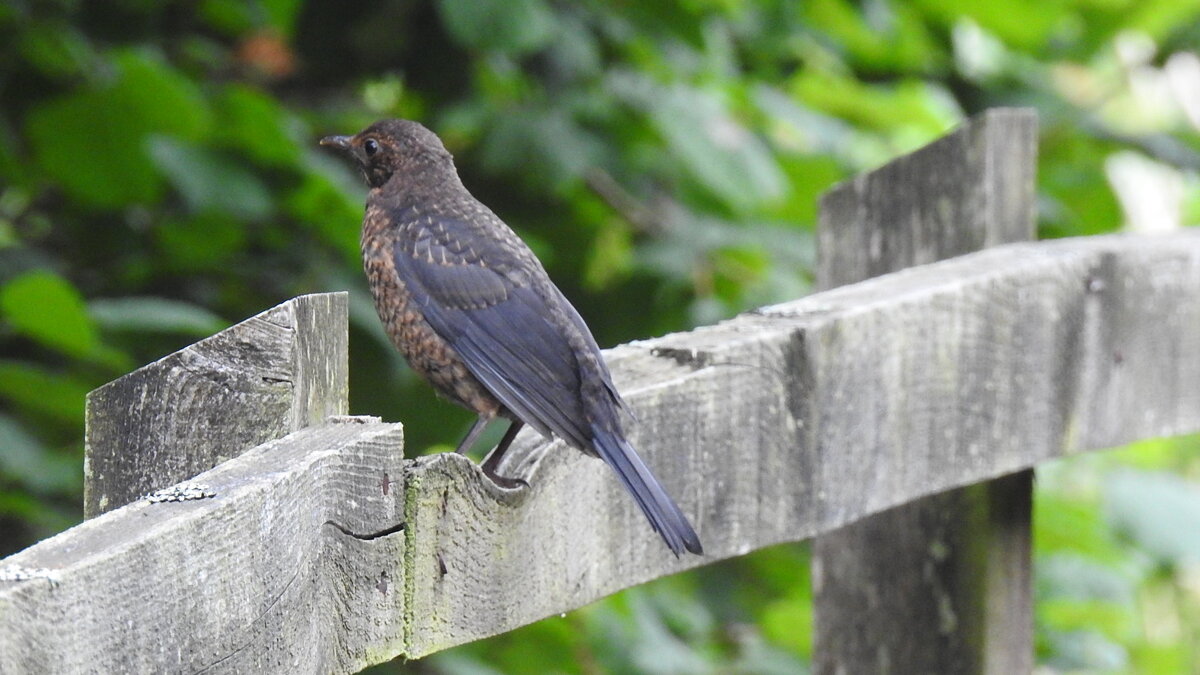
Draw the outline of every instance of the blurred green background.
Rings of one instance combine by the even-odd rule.
[[[67,528],[80,519],[83,403],[87,390],[299,293],[348,289],[351,294],[351,411],[404,421],[410,449],[445,450],[471,422],[467,413],[440,402],[408,372],[379,329],[361,274],[356,243],[365,190],[346,167],[314,146],[324,133],[351,133],[386,115],[418,119],[442,135],[470,189],[526,238],[605,346],[702,324],[809,291],[816,198],[833,183],[918,147],[989,105],[1031,105],[1040,112],[1039,234],[1050,237],[1189,226],[1200,220],[1200,1],[1161,0],[950,1],[718,0],[552,2],[548,0],[312,1],[5,0],[0,18],[0,556]],[[1056,462],[1038,471],[1036,516],[1038,661],[1043,672],[1200,673],[1200,441],[1194,436]],[[410,664],[386,664],[380,671],[472,674],[508,672],[797,673],[808,668],[812,623],[806,546],[789,544],[653,583],[567,615]]]

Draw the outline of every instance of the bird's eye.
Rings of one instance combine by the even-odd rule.
[[[363,145],[364,150],[367,156],[370,157],[374,155],[378,151],[379,147],[378,142],[374,139],[367,139]]]

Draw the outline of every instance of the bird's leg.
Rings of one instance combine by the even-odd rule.
[[[492,418],[484,415],[480,415],[466,435],[459,444],[455,451],[459,454],[465,454],[469,451]]]
[[[513,419],[499,443],[486,459],[482,466],[483,473],[499,486],[512,489],[521,486],[528,487],[528,483],[522,479],[516,479],[499,476],[496,472],[496,467],[524,423]]]

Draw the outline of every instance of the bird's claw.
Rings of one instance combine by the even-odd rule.
[[[530,488],[529,483],[523,479],[517,478],[510,478],[502,476],[489,469],[485,469],[484,474],[498,486],[507,489]]]

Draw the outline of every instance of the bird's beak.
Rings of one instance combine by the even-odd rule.
[[[352,136],[328,136],[321,139],[318,143],[322,146],[335,148],[342,151],[348,151],[351,146]]]

